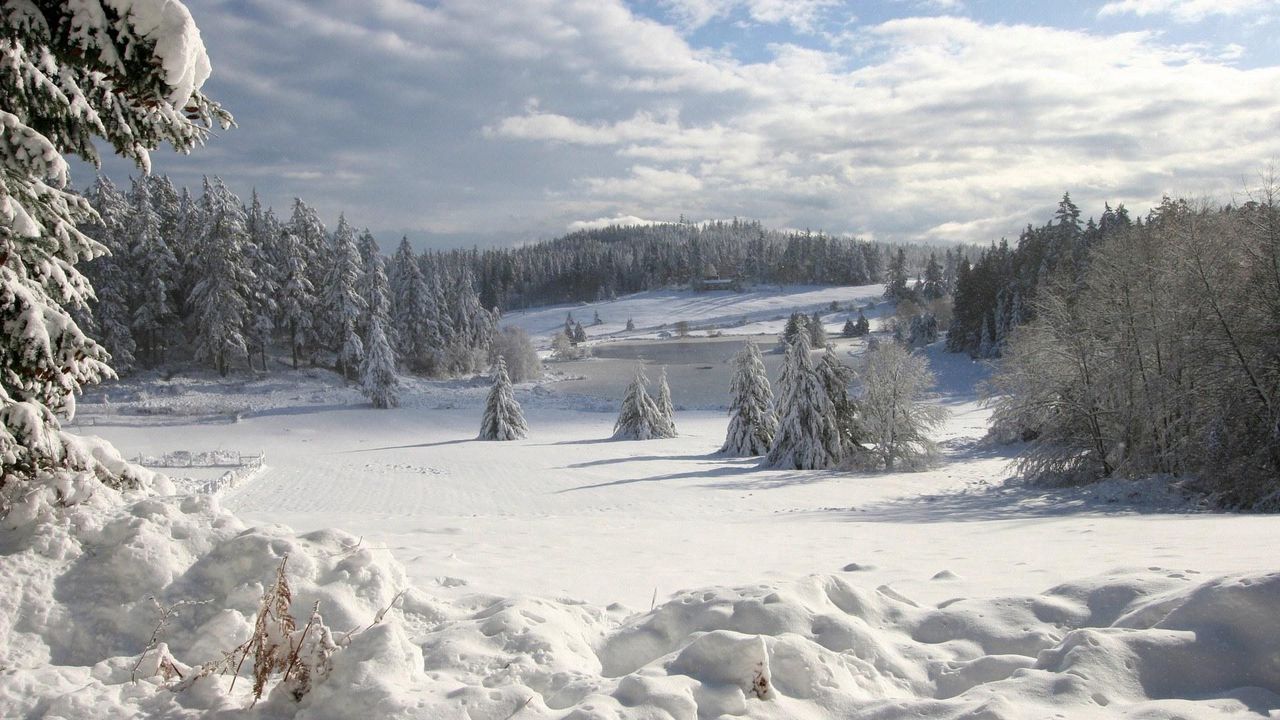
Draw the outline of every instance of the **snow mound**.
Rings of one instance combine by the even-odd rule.
[[[554,718],[566,720],[745,717],[803,720],[862,718],[1211,717],[1280,708],[1280,574],[1222,577],[1203,582],[1156,568],[1123,570],[1059,586],[1032,597],[963,598],[923,607],[889,587],[865,588],[842,576],[815,575],[795,582],[684,591],[646,613],[629,616],[621,609],[546,598],[473,595],[444,599],[408,585],[403,568],[389,553],[336,530],[297,535],[283,526],[247,528],[212,496],[162,496],[69,509],[55,519],[0,531],[0,584],[16,590],[0,594],[0,717],[204,717],[220,713],[249,718]],[[270,690],[253,705],[249,661],[234,686],[230,674],[187,680],[164,676],[168,667],[189,676],[250,636],[263,595],[283,563],[297,617],[317,603],[338,647],[302,699]]]

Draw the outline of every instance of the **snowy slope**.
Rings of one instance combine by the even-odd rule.
[[[826,319],[829,333],[837,333],[852,308],[881,303],[884,284],[854,287],[780,286],[758,286],[743,292],[722,291],[696,292],[685,289],[654,290],[621,297],[616,300],[546,307],[505,313],[500,324],[521,327],[541,345],[547,345],[550,337],[562,329],[567,313],[582,324],[591,339],[651,338],[664,331],[673,332],[676,321],[687,321],[697,336],[713,329],[731,335],[777,334],[790,313],[798,311],[808,314],[818,311],[826,314],[832,301],[842,306],[839,314]],[[628,318],[634,322],[635,331],[625,330]],[[603,324],[596,326],[591,324],[597,312]],[[869,319],[878,316],[878,310],[867,310]]]
[[[156,717],[364,717],[447,718],[836,718],[1247,717],[1279,710],[1280,576],[1274,574],[1280,524],[1272,517],[1209,514],[1156,484],[1124,484],[1045,492],[1006,482],[1008,451],[979,444],[988,416],[973,390],[987,368],[932,346],[927,351],[952,417],[942,432],[946,462],[930,472],[890,474],[759,470],[751,460],[715,458],[727,422],[722,412],[680,410],[678,439],[610,442],[614,402],[607,371],[593,384],[563,380],[516,387],[532,428],[527,441],[475,442],[486,382],[411,382],[401,410],[374,411],[324,370],[229,384],[213,377],[129,382],[85,399],[81,429],[109,438],[128,456],[180,449],[266,451],[267,469],[216,499],[171,497],[131,504],[57,528],[5,532],[0,577],[25,595],[0,594],[0,630],[11,629],[0,655],[0,717]],[[133,686],[129,671],[155,625],[149,598],[209,600],[175,618],[164,636],[175,657],[190,665],[213,658],[247,633],[261,589],[286,551],[300,606],[320,598],[327,623],[341,630],[364,626],[406,588],[387,621],[357,635],[337,656],[330,679],[299,707],[278,697],[246,714],[244,687],[219,678],[175,696],[152,679]],[[727,370],[719,363],[661,355],[653,359],[694,370],[672,375],[675,398],[727,391]],[[781,314],[840,292],[809,290],[725,304],[698,317]],[[653,302],[641,296],[617,301],[635,315]],[[563,322],[558,308],[537,322]]]

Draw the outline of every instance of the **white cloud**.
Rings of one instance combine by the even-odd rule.
[[[763,47],[764,59],[745,63],[718,49],[694,47],[679,29],[636,15],[617,0],[542,0],[497,4],[442,0],[426,7],[409,0],[371,0],[364,13],[352,14],[340,0],[225,0],[208,20],[197,15],[216,66],[209,90],[235,112],[242,125],[188,160],[156,158],[159,169],[195,186],[201,173],[219,173],[246,190],[251,181],[278,208],[301,195],[335,218],[340,209],[361,226],[547,237],[589,218],[751,217],[778,226],[861,233],[883,239],[990,240],[1042,219],[1065,189],[1089,212],[1108,200],[1142,208],[1168,190],[1226,194],[1280,152],[1274,118],[1280,115],[1280,69],[1237,67],[1241,48],[1167,43],[1154,33],[1101,34],[1026,25],[994,25],[956,17],[905,18],[850,30],[834,45]],[[220,73],[219,56],[228,58],[230,72]]]
[[[1277,9],[1280,4],[1275,0],[1114,0],[1103,5],[1098,14],[1102,17],[1125,14],[1131,14],[1141,17],[1157,15],[1168,15],[1177,22],[1186,23],[1198,22],[1215,15],[1226,16],[1235,16]]]
[[[725,19],[737,11],[742,11],[750,21],[767,24],[785,24],[805,32],[812,32],[821,15],[841,5],[841,0],[662,0],[662,4],[669,8],[680,24],[689,29],[696,29],[718,19]]]
[[[567,224],[567,230],[571,232],[598,229],[611,226],[641,226],[658,224],[662,221],[644,219],[631,215],[621,215],[623,216],[605,217],[589,220],[578,220]]]

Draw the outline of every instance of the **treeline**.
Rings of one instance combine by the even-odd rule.
[[[308,204],[295,199],[288,220],[281,220],[254,195],[247,206],[217,178],[206,179],[198,196],[158,175],[136,178],[124,194],[102,177],[85,193],[100,218],[80,229],[111,252],[86,264],[85,271],[97,293],[80,323],[107,349],[117,372],[191,359],[206,361],[224,375],[236,364],[266,370],[269,349],[282,347],[294,366],[331,360],[348,378],[359,372],[368,352],[386,358],[385,343],[399,368],[432,376],[470,373],[488,366],[497,315],[480,303],[470,265],[454,257],[415,253],[404,240],[391,258],[384,256],[369,230],[357,232],[343,217],[330,232]]]
[[[953,352],[968,352],[972,357],[989,358],[1000,357],[1013,329],[1031,319],[1034,314],[1037,291],[1049,278],[1057,278],[1068,284],[1078,286],[1088,264],[1090,248],[1129,229],[1133,224],[1125,207],[1121,205],[1113,209],[1107,204],[1097,223],[1092,217],[1082,223],[1079,209],[1065,193],[1051,222],[1039,227],[1028,226],[1021,234],[1014,249],[1004,240],[980,253],[976,262],[962,261],[956,272],[954,310],[947,336],[947,349]]]
[[[997,396],[994,430],[1001,436],[1031,440],[1020,462],[1023,473],[1034,481],[1063,482],[1158,475],[1195,479],[1225,507],[1268,509],[1280,508],[1280,215],[1274,186],[1241,203],[1215,209],[1168,198],[1142,218],[1131,220],[1123,208],[1106,211],[1101,222],[1080,224],[1078,212],[1066,197],[1052,223],[1024,233],[1016,249],[993,247],[970,269],[961,264],[949,345],[955,350],[1003,358],[991,387]]]
[[[567,302],[594,301],[675,284],[683,284],[711,275],[739,280],[742,285],[766,283],[861,285],[883,281],[889,255],[901,246],[911,267],[922,269],[930,249],[919,245],[892,246],[810,232],[785,232],[763,228],[758,222],[735,220],[704,223],[669,223],[641,226],[615,226],[572,233],[560,238],[517,248],[447,251],[438,255],[444,261],[473,267],[483,306],[508,309]]]

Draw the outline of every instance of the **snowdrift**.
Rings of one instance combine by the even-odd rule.
[[[409,586],[403,569],[389,553],[336,530],[297,535],[282,526],[247,528],[212,497],[175,495],[131,500],[115,495],[5,530],[0,537],[0,666],[0,716],[39,718],[163,717],[446,718],[681,719],[731,717],[808,719],[843,718],[1235,717],[1280,708],[1280,574],[1224,577],[1197,583],[1182,573],[1161,571],[1115,573],[1056,587],[1034,597],[959,599],[925,608],[887,587],[863,587],[844,576],[812,576],[799,582],[687,591],[644,614],[544,598],[476,596],[445,600]],[[341,646],[302,701],[277,691],[252,705],[246,666],[234,688],[230,675],[211,675],[192,682],[161,678],[159,657],[167,653],[187,674],[246,640],[262,597],[286,554],[294,609],[318,607]],[[158,607],[174,609],[157,633]]]

